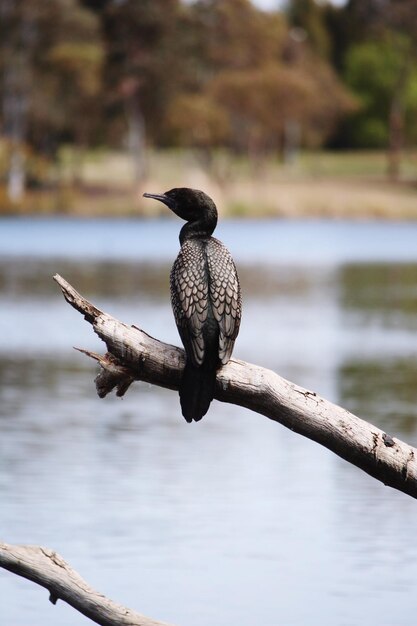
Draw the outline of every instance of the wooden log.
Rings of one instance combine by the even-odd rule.
[[[92,588],[81,577],[60,555],[48,548],[37,546],[13,545],[0,542],[0,567],[32,581],[48,590],[50,595],[49,599],[54,605],[60,598],[81,613],[102,626],[170,626],[164,622],[156,621],[114,602]]]
[[[233,359],[218,371],[215,396],[218,400],[243,406],[280,423],[290,429],[319,443],[388,486],[417,498],[417,449],[314,393],[286,380],[270,370],[238,360]],[[174,390],[178,389],[185,360],[184,350],[158,341],[137,327],[127,325],[98,309],[82,296],[62,277],[57,274],[54,278],[59,285],[67,302],[82,314],[107,346],[107,354],[102,357],[96,354],[85,352],[98,361],[102,369],[96,380],[97,390],[101,398],[115,388],[120,396],[125,393],[133,380],[144,381]]]

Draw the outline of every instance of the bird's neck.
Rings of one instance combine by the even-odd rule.
[[[186,241],[192,239],[205,239],[211,237],[212,234],[217,224],[217,216],[204,216],[198,220],[192,221],[187,222],[181,229],[179,238],[181,245]]]

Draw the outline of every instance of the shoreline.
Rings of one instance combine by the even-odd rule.
[[[133,163],[124,153],[86,153],[83,163],[81,179],[76,183],[61,163],[61,177],[51,176],[50,181],[28,190],[20,202],[14,204],[8,199],[4,185],[0,189],[0,217],[26,215],[61,215],[85,217],[155,217],[165,214],[165,210],[143,199],[142,192],[162,192],[173,187],[189,187],[201,189],[213,198],[218,208],[220,217],[310,219],[356,219],[417,220],[417,158],[415,154],[405,155],[400,181],[390,181],[386,175],[386,162],[384,153],[301,153],[295,163],[285,165],[270,157],[256,164],[245,158],[217,152],[206,165],[191,152],[162,151],[149,153],[147,175],[142,182],[134,184],[132,180]]]
[[[184,185],[203,189],[215,200],[221,218],[267,219],[272,218],[301,219],[330,219],[367,220],[372,219],[410,221],[417,221],[417,185],[374,181],[314,180],[252,182],[248,180],[236,181],[225,187],[210,183],[198,187],[187,181]],[[66,189],[63,197],[63,192],[39,191],[27,193],[22,203],[14,206],[10,204],[0,209],[0,218],[11,217],[45,217],[126,218],[133,217],[152,218],[165,216],[165,211],[142,200],[142,189],[135,193],[125,191],[116,193],[112,190],[84,187],[80,189]],[[150,181],[140,187],[160,191],[154,181]]]

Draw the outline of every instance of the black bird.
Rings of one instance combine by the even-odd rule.
[[[186,364],[179,390],[182,412],[187,422],[200,420],[206,413],[214,396],[214,392],[217,369],[229,361],[239,329],[241,316],[241,297],[239,281],[234,262],[227,248],[218,240],[211,236],[217,224],[217,209],[211,198],[201,191],[188,188],[174,188],[162,194],[144,193],[145,197],[157,199],[165,204],[177,215],[188,222],[181,229],[179,238],[181,249],[173,265],[170,276],[171,301],[177,327],[186,352]]]

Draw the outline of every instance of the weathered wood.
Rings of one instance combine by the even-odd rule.
[[[319,443],[380,481],[413,497],[417,498],[417,449],[378,428],[316,394],[284,379],[272,371],[241,361],[233,359],[218,371],[215,398],[222,401],[236,404],[255,411]],[[54,278],[60,286],[67,301],[91,323],[95,332],[107,345],[108,354],[104,357],[90,355],[101,363],[102,370],[96,380],[98,394],[103,397],[116,386],[120,396],[125,392],[133,380],[141,380],[171,389],[177,389],[185,361],[183,350],[156,340],[138,328],[129,326],[96,308],[61,277],[57,274]]]
[[[38,546],[9,545],[4,543],[0,543],[0,567],[32,581],[48,590],[50,595],[49,599],[55,605],[58,599],[64,601],[81,613],[102,626],[170,626],[164,622],[156,621],[114,602],[92,588],[81,577],[60,555],[50,549]]]

